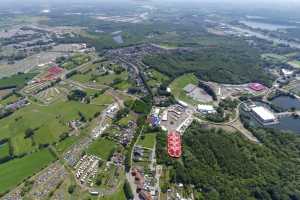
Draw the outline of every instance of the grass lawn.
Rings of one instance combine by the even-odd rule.
[[[110,140],[106,139],[101,139],[94,141],[89,147],[87,150],[87,153],[90,154],[97,156],[104,160],[108,160],[111,153],[116,147],[116,143]]]
[[[267,54],[263,54],[260,56],[264,59],[276,62],[287,62],[287,57],[281,55],[269,53]]]
[[[127,116],[119,120],[118,123],[120,126],[127,126],[129,122],[129,121],[136,120],[136,117],[131,113],[130,112]]]
[[[90,59],[91,59],[89,55],[83,54],[77,54],[68,59],[67,60],[66,62],[62,64],[62,67],[69,70],[81,65],[90,61]]]
[[[170,85],[171,91],[174,96],[179,99],[188,103],[195,104],[199,103],[198,102],[194,100],[190,97],[186,95],[186,93],[183,89],[186,85],[191,84],[197,85],[198,84],[198,80],[196,76],[193,74],[186,74],[184,75],[179,77],[174,80]]]
[[[36,148],[37,147],[32,146],[32,140],[29,138],[24,139],[24,134],[19,134],[11,138],[11,140],[13,148],[13,154],[16,155],[21,155],[25,153],[30,152]]]
[[[128,73],[125,71],[120,74],[109,74],[104,76],[100,76],[96,78],[96,82],[100,84],[107,85],[108,85],[112,84],[115,79],[118,79],[127,80],[128,76]]]
[[[0,145],[0,159],[5,157],[9,156],[9,147],[8,143],[3,143],[5,144]]]
[[[13,94],[14,95],[11,95],[7,98],[4,99],[0,101],[0,105],[7,105],[12,103],[18,100],[19,98],[19,97]]]
[[[146,133],[144,134],[145,138],[143,139],[140,137],[138,142],[137,145],[147,148],[148,148],[152,149],[154,146],[156,138],[156,133]]]
[[[127,80],[125,80],[113,86],[115,89],[122,90],[122,91],[127,90],[132,86]]]
[[[16,186],[27,178],[33,175],[45,167],[51,162],[53,162],[56,158],[46,149],[39,151],[31,154],[22,158],[13,160],[0,165],[0,193],[4,192]]]
[[[128,73],[125,71],[120,74],[110,74],[101,76],[97,76],[93,77],[93,73],[91,72],[90,72],[86,74],[77,74],[71,77],[72,80],[77,81],[83,83],[91,82],[95,80],[96,82],[97,83],[103,85],[108,85],[112,84],[115,79],[121,79],[125,81],[126,81],[128,77]]]
[[[119,188],[113,195],[105,197],[100,198],[100,200],[126,200],[126,198],[123,188],[123,186]]]
[[[112,96],[103,94],[104,95],[100,95],[96,98],[92,99],[91,103],[94,104],[100,105],[104,105],[113,103],[113,98]]]
[[[28,128],[35,129],[34,140],[36,144],[48,144],[53,142],[58,141],[60,135],[65,132],[69,131],[68,123],[70,120],[79,119],[79,111],[88,119],[92,119],[96,112],[101,112],[104,108],[104,106],[100,106],[89,104],[83,104],[78,102],[72,101],[61,101],[52,104],[48,106],[40,106],[32,104],[24,108],[17,111],[10,116],[0,120],[0,139],[7,138],[12,138],[13,143],[18,153],[19,152],[28,152],[31,143],[29,139],[25,141],[24,137],[25,132]]]
[[[71,136],[62,141],[58,143],[55,147],[58,153],[61,154],[63,153],[78,140],[78,137],[74,136]]]
[[[91,81],[91,78],[90,73],[86,73],[88,74],[77,74],[71,77],[70,79],[76,81],[83,83],[85,83]]]
[[[21,87],[23,86],[37,74],[35,73],[27,73],[25,74],[17,74],[10,77],[0,79],[0,88],[5,87],[12,86]]]

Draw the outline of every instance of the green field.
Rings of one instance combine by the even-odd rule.
[[[50,144],[54,142],[58,141],[60,135],[65,132],[69,132],[69,128],[67,123],[71,120],[78,119],[80,118],[79,113],[80,112],[84,115],[86,119],[92,119],[97,112],[101,112],[104,108],[104,106],[100,106],[89,104],[84,104],[77,102],[73,101],[69,101],[65,102],[61,101],[52,104],[48,106],[40,106],[32,104],[24,108],[17,111],[13,114],[1,120],[0,121],[0,139],[7,138],[11,138],[13,145],[15,154],[18,155],[32,150],[32,142],[30,138],[24,139],[25,133],[28,128],[35,130],[34,133],[33,139],[36,145],[41,144]]]
[[[190,97],[186,95],[186,93],[183,89],[186,85],[191,84],[198,85],[198,81],[197,77],[193,74],[186,74],[184,75],[179,77],[174,80],[170,85],[171,92],[175,97],[176,98],[185,102],[193,104],[197,104],[198,102],[194,100]]]
[[[123,72],[120,74],[111,74],[99,76],[95,75],[93,75],[93,72],[90,72],[86,74],[77,74],[71,77],[72,80],[77,81],[83,83],[95,81],[96,83],[104,85],[108,85],[112,84],[115,79],[119,79],[124,80],[124,81],[128,79],[128,74],[127,72]]]
[[[89,55],[85,54],[77,54],[73,56],[66,60],[61,66],[64,68],[69,70],[81,65],[90,61],[91,59]]]
[[[126,91],[127,90],[132,86],[131,83],[130,84],[128,80],[123,80],[123,81],[117,84],[113,85],[114,88],[118,90]]]
[[[13,160],[0,165],[0,193],[6,192],[7,190],[11,189],[16,186],[27,178],[33,175],[45,167],[51,162],[52,162],[56,159],[55,158],[49,151],[45,149],[31,154],[22,158]]]
[[[13,94],[14,95],[10,95],[9,97],[2,100],[0,100],[0,105],[7,105],[12,103],[18,100],[19,98],[19,97]]]
[[[35,73],[28,73],[26,74],[20,74],[14,75],[10,77],[0,79],[0,88],[8,87],[12,86],[17,87],[22,87],[37,74]]]
[[[113,103],[113,97],[109,95],[104,95],[106,94],[102,95],[101,95],[93,99],[92,99],[91,103],[94,104],[100,105],[104,105]]]
[[[74,136],[71,136],[62,141],[58,143],[55,147],[58,153],[61,154],[65,152],[63,151],[65,151],[71,146],[78,140],[78,137]]]
[[[147,82],[147,84],[151,87],[156,87],[170,80],[169,77],[161,73],[156,70],[152,69],[151,68],[148,72],[148,75],[150,79]]]
[[[288,61],[287,57],[286,56],[275,54],[270,53],[266,54],[263,54],[261,55],[262,59],[278,63],[278,62],[280,63],[284,63]]]
[[[5,144],[0,145],[0,159],[3,158],[7,157],[8,155],[9,157],[9,147],[8,143],[3,143]]]
[[[127,126],[130,121],[132,121],[136,120],[136,117],[131,113],[130,113],[125,117],[124,117],[118,121],[118,124],[121,126]]]
[[[106,139],[101,139],[94,141],[89,147],[87,150],[87,153],[90,154],[97,156],[104,160],[108,160],[111,153],[116,147],[116,143],[110,140]]]
[[[144,134],[145,138],[143,139],[140,137],[138,142],[137,145],[147,148],[152,149],[154,147],[156,139],[156,133],[146,133]]]

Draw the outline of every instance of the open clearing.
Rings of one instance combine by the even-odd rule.
[[[16,159],[13,160],[0,165],[0,193],[4,192],[14,187],[25,180],[26,179],[39,171],[46,166],[51,162],[55,160],[55,157],[49,152],[50,151],[45,149],[31,154],[22,158]]]

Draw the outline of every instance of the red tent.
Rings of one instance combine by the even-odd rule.
[[[175,131],[172,131],[168,133],[168,148],[167,146],[169,156],[171,157],[178,158],[182,155],[181,141],[181,137],[179,133]]]

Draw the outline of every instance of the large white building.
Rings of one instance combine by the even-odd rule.
[[[211,114],[216,113],[216,111],[212,105],[201,105],[200,103],[197,107],[197,110],[202,113],[205,114]]]
[[[252,111],[257,118],[262,122],[264,123],[268,123],[275,122],[276,120],[276,116],[268,109],[262,106],[257,106],[252,108]]]

